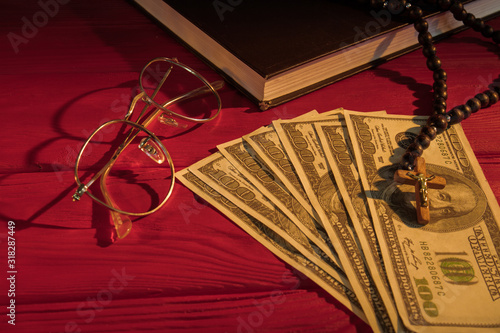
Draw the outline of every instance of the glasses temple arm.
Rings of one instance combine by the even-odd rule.
[[[132,227],[132,222],[129,216],[119,213],[115,211],[110,211],[111,216],[113,221],[118,238],[122,239],[127,236],[130,232]],[[117,204],[113,201],[111,197],[108,193],[106,182],[107,177],[110,171],[112,166],[117,159],[113,159],[112,162],[106,169],[102,175],[100,182],[100,186],[102,194],[106,203],[113,207],[118,208]]]

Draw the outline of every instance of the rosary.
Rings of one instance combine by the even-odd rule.
[[[442,178],[426,174],[424,160],[422,156],[423,152],[437,136],[445,131],[449,126],[457,124],[482,108],[488,107],[499,102],[500,86],[493,87],[469,99],[465,104],[457,106],[447,112],[447,74],[441,67],[441,61],[436,54],[436,49],[431,35],[428,31],[428,23],[423,17],[423,12],[421,8],[407,0],[392,0],[388,1],[380,0],[358,0],[363,3],[369,3],[372,8],[378,10],[384,8],[388,9],[392,12],[399,12],[407,17],[414,23],[414,27],[418,34],[418,41],[422,48],[422,53],[427,59],[427,68],[433,72],[433,111],[426,124],[421,129],[419,134],[409,146],[403,155],[399,166],[400,170],[396,172],[394,178],[396,182],[415,185],[418,224],[425,225],[430,221],[429,210],[429,204],[427,194],[428,188],[443,188],[447,182]],[[500,30],[495,30],[481,19],[466,11],[461,1],[443,0],[425,0],[431,4],[437,6],[442,10],[449,10],[457,20],[488,38],[492,38],[494,43],[500,44]]]

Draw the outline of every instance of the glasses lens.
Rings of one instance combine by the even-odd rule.
[[[154,107],[162,106],[164,110],[159,115],[158,120],[163,124],[176,127],[187,127],[186,121],[209,119],[217,115],[220,108],[220,102],[216,93],[210,89],[210,84],[203,78],[193,70],[171,59],[163,58],[159,58],[150,62],[143,70],[140,77],[140,87],[143,91],[145,95],[143,100],[150,103]],[[215,84],[214,89],[218,89],[220,84]]]
[[[100,178],[89,188],[89,192],[105,203],[120,210],[136,214],[141,214],[153,210],[162,204],[170,194],[173,183],[170,157],[161,143],[158,139],[138,126],[128,122],[116,120],[105,124],[96,131],[82,153],[79,165],[78,174],[81,182],[85,184],[97,175],[101,174]]]

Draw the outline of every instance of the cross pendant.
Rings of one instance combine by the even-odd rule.
[[[399,170],[394,174],[394,180],[400,183],[414,185],[415,187],[417,218],[418,224],[424,225],[428,224],[430,220],[428,189],[441,189],[445,187],[446,181],[444,178],[432,175],[427,175],[426,172],[425,160],[421,157],[417,157],[414,170],[413,171]]]

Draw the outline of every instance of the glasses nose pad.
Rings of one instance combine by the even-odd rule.
[[[165,125],[182,128],[186,128],[188,126],[185,124],[181,124],[172,117],[172,114],[165,112],[163,112],[158,118],[159,122]]]
[[[165,160],[165,156],[161,149],[158,145],[152,138],[148,136],[149,137],[143,138],[138,146],[139,150],[140,149],[149,157],[154,161],[159,164],[162,164]]]

